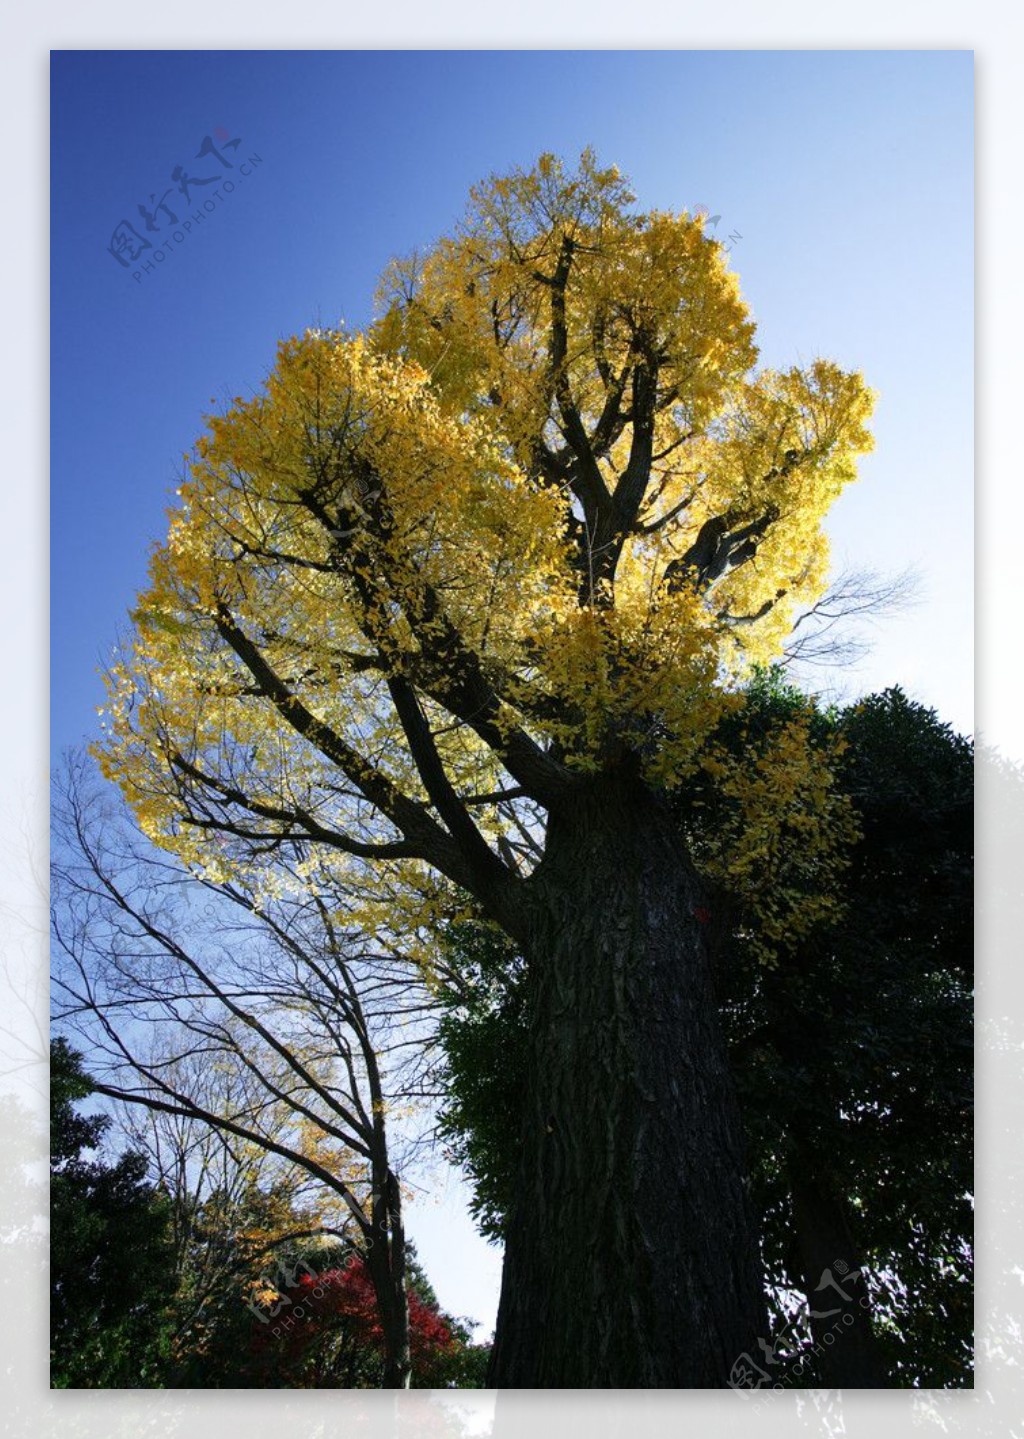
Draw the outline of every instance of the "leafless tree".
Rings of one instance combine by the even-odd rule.
[[[870,568],[847,568],[837,574],[822,597],[797,617],[784,651],[784,663],[789,667],[841,667],[856,664],[870,650],[870,639],[865,635],[864,626],[900,614],[918,602],[920,583],[918,575],[911,568],[891,576]]]
[[[407,1387],[410,1373],[402,1193],[391,1113],[416,1087],[433,1004],[415,969],[382,938],[375,944],[345,922],[344,903],[332,897],[328,875],[300,875],[301,854],[278,866],[281,893],[274,899],[236,882],[219,884],[192,874],[144,840],[95,777],[86,758],[72,758],[57,786],[53,876],[54,1000],[62,1027],[81,1036],[97,1091],[124,1105],[141,1107],[179,1127],[151,1133],[150,1144],[164,1145],[158,1165],[209,1166],[215,1153],[194,1126],[217,1136],[225,1159],[233,1146],[251,1147],[301,1171],[339,1198],[346,1216],[338,1228],[355,1236],[373,1285],[386,1340],[386,1387]]]

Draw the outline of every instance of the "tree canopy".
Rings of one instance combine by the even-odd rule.
[[[517,824],[570,798],[578,779],[634,753],[650,781],[669,784],[699,765],[718,721],[738,703],[733,676],[778,652],[798,610],[822,593],[829,556],[820,523],[867,448],[872,396],[860,377],[824,360],[783,372],[756,369],[754,327],[721,247],[692,215],[637,211],[624,179],[586,153],[573,173],[554,158],[476,188],[462,224],[426,254],[391,265],[381,286],[381,318],[363,335],[317,330],[283,343],[263,391],[213,418],[196,448],[165,543],[155,552],[129,650],[111,667],[105,769],[122,783],[148,833],[217,875],[229,863],[302,841],[330,851],[350,893],[373,884],[378,914],[430,919],[440,897],[419,862],[478,898],[508,927],[516,926]]]

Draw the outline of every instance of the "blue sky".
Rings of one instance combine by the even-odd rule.
[[[181,464],[210,408],[257,385],[272,362],[276,341],[316,322],[358,325],[369,317],[375,280],[390,256],[430,242],[458,217],[471,183],[552,150],[572,157],[588,144],[630,176],[643,207],[709,207],[733,241],[732,258],[757,321],[763,362],[790,365],[823,353],[862,371],[879,393],[875,450],[830,524],[837,560],[893,571],[912,564],[922,577],[919,606],[880,631],[874,653],[857,671],[837,677],[850,694],[899,682],[964,732],[972,729],[973,60],[969,52],[57,52],[52,67],[52,741],[55,752],[94,733],[101,688],[97,673],[144,580],[148,547],[163,535]],[[414,1204],[411,1228],[443,1303],[490,1323],[496,1298],[497,1255],[474,1243],[455,1188],[443,1204]],[[153,245],[177,229],[185,238],[138,280],[108,252],[115,226],[124,219],[147,235],[137,207],[165,193],[180,222],[218,192],[212,213],[186,234],[157,210]],[[179,164],[193,177],[222,176],[216,185],[194,187],[187,211],[170,175]],[[196,153],[209,135],[232,168]]]

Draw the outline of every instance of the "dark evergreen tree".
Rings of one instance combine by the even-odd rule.
[[[816,710],[811,730],[824,744],[838,732],[846,743],[837,780],[856,805],[862,829],[844,878],[845,917],[808,935],[768,966],[756,941],[756,917],[723,885],[710,893],[705,914],[719,1003],[744,1116],[770,1296],[773,1329],[753,1357],[773,1380],[846,1387],[955,1386],[972,1382],[972,1012],[973,746],[896,688],[841,710]],[[461,983],[449,992],[441,1030],[450,1086],[441,1132],[473,1181],[477,1222],[488,1237],[500,1240],[514,1185],[526,994],[517,950],[495,928],[465,923],[447,932]],[[757,747],[808,702],[776,672],[759,676],[743,715],[744,745]],[[730,822],[729,801],[706,779],[682,798],[681,809],[703,816],[689,838],[698,854],[704,832]],[[802,1320],[792,1323],[796,1293],[807,1299]]]
[[[80,1055],[61,1037],[51,1044],[51,1381],[52,1387],[139,1387],[159,1382],[168,1309],[175,1285],[168,1202],[147,1180],[144,1156],[128,1151],[112,1163],[88,1156],[100,1146],[110,1123],[108,1116],[82,1114],[75,1107],[93,1091]]]

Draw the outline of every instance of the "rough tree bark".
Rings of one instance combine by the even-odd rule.
[[[734,1361],[766,1332],[756,1226],[744,1172],[740,1126],[707,964],[699,886],[667,810],[634,773],[595,779],[569,813],[551,817],[544,860],[534,876],[527,951],[531,984],[530,1061],[522,1124],[519,1181],[509,1227],[496,1336],[488,1382],[494,1387],[724,1388]]]

